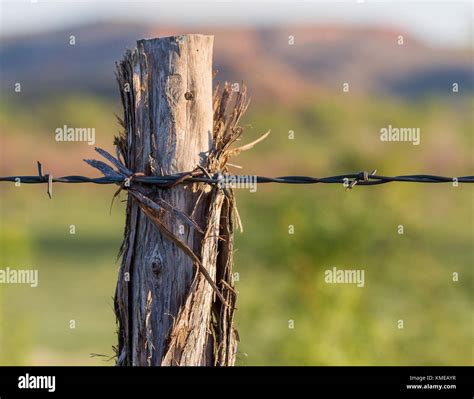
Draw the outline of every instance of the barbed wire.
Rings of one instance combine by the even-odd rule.
[[[50,197],[52,193],[52,183],[74,183],[113,184],[120,185],[126,189],[132,182],[167,188],[180,184],[195,183],[206,183],[220,187],[231,186],[235,184],[263,184],[268,183],[291,184],[343,184],[346,189],[352,189],[355,185],[366,186],[372,186],[394,182],[415,183],[474,183],[474,176],[449,177],[423,174],[394,176],[377,175],[375,170],[370,173],[364,171],[360,172],[324,177],[294,176],[267,177],[255,175],[210,174],[202,168],[202,175],[196,175],[195,171],[159,176],[147,176],[140,174],[125,176],[121,174],[110,175],[96,178],[73,175],[54,178],[51,174],[43,174],[42,164],[38,161],[38,175],[28,176],[10,176],[0,177],[0,181],[27,184],[47,183]]]

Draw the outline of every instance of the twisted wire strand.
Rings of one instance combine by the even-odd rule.
[[[183,184],[194,182],[205,183],[215,185],[222,181],[222,177],[228,180],[245,181],[251,179],[255,179],[256,183],[302,184],[315,184],[319,183],[328,184],[347,184],[355,181],[359,185],[369,186],[397,182],[424,183],[445,183],[449,182],[468,183],[474,183],[474,176],[449,177],[423,174],[395,176],[385,176],[373,174],[367,174],[367,172],[360,172],[319,178],[307,176],[290,176],[270,177],[247,175],[216,175],[208,177],[203,174],[202,176],[190,176],[183,179],[181,178],[190,173],[182,173],[163,176],[134,176],[133,183],[139,183],[160,186],[169,186],[174,184],[172,183]],[[71,175],[73,176],[53,177],[51,182],[58,183],[82,183],[105,184],[120,184],[126,181],[128,177],[116,176],[107,176],[94,178],[83,176]],[[26,184],[48,183],[48,174],[44,175],[28,176],[12,176],[0,177],[0,181],[9,182],[20,182]]]

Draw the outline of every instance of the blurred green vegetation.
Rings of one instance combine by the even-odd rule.
[[[241,339],[238,361],[239,365],[472,365],[473,325],[472,321],[473,245],[473,188],[468,186],[405,184],[394,183],[370,188],[359,187],[347,192],[339,185],[288,186],[259,184],[257,193],[237,190],[238,205],[245,232],[236,232],[235,272],[239,272],[237,325]],[[53,201],[47,199],[44,186],[2,184],[0,200],[0,268],[39,268],[38,288],[0,285],[0,365],[39,364],[110,364],[90,353],[113,355],[111,346],[116,344],[113,299],[118,264],[116,260],[124,225],[123,203],[108,211],[114,188],[85,185],[55,185]],[[375,169],[381,174],[431,173],[448,175],[473,174],[472,112],[473,99],[464,97],[459,100],[428,99],[414,104],[387,98],[368,99],[339,96],[331,98],[317,98],[303,106],[265,108],[252,105],[244,123],[246,130],[243,141],[251,141],[271,127],[272,134],[255,148],[230,162],[245,166],[243,174],[277,175],[292,174],[321,176]],[[54,128],[63,124],[96,127],[99,143],[111,143],[118,128],[112,113],[120,111],[118,105],[94,98],[77,96],[18,107],[9,99],[0,100],[0,120],[2,145],[1,154],[12,162],[43,160],[40,150],[34,152],[12,144],[23,143],[39,148],[52,137]],[[421,144],[379,142],[379,129],[388,126],[421,127]],[[325,269],[365,269],[365,287],[324,283]],[[49,146],[48,165],[59,171],[79,162],[73,151],[87,144],[75,143],[64,160],[65,145]],[[397,320],[404,319],[405,329],[397,329]],[[459,272],[459,282],[452,282],[452,272]],[[76,225],[76,235],[68,234],[71,224]],[[288,140],[288,130],[294,130],[295,140]],[[397,234],[398,225],[404,225],[404,235]],[[294,226],[294,235],[288,232],[288,225]],[[76,328],[70,329],[70,320],[75,320]]]

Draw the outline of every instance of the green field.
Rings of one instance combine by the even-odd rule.
[[[259,184],[257,193],[237,190],[237,200],[245,232],[236,232],[235,271],[239,273],[237,322],[240,338],[238,364],[245,365],[473,365],[473,268],[474,252],[473,187],[466,185],[394,183],[375,187],[357,187],[349,192],[339,185],[288,186]],[[38,268],[40,285],[36,288],[0,285],[0,365],[114,365],[100,357],[90,357],[91,352],[112,356],[112,345],[116,345],[113,299],[118,264],[116,258],[124,229],[124,203],[108,211],[115,188],[86,185],[55,185],[53,201],[47,198],[45,186],[1,184],[0,207],[0,268]],[[465,97],[451,102],[428,99],[414,104],[386,98],[366,99],[344,97],[316,98],[305,105],[288,108],[251,106],[245,120],[244,141],[251,141],[270,128],[273,132],[264,142],[231,162],[244,166],[242,174],[278,175],[291,174],[322,176],[376,169],[384,175],[423,173],[448,175],[473,174],[472,110],[473,100]],[[95,175],[95,171],[80,164],[85,152],[92,158],[92,149],[83,143],[54,143],[54,128],[64,124],[97,127],[98,145],[110,147],[117,128],[113,114],[120,107],[96,98],[76,96],[24,105],[19,109],[11,99],[2,99],[0,110],[2,174],[8,173],[35,174],[35,160],[43,160],[46,173]],[[388,125],[421,128],[421,144],[380,142],[379,129]],[[365,287],[324,283],[324,271],[333,267],[365,270]],[[295,140],[288,140],[288,130],[295,131]],[[69,234],[69,225],[76,225],[76,235]],[[398,225],[404,225],[404,235],[398,234]],[[452,281],[453,272],[459,273],[459,281]],[[397,328],[398,320],[404,320],[404,329]],[[289,234],[289,225],[294,226],[294,234]]]

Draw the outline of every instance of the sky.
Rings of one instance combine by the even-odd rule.
[[[118,0],[0,0],[0,8],[1,36],[19,35],[65,28],[95,22],[118,22],[195,25],[246,25],[261,26],[279,24],[307,23],[375,26],[401,29],[434,46],[467,46],[473,43],[474,0],[464,1],[445,0],[441,1],[361,0],[339,1],[295,0],[211,0],[204,1],[158,0],[127,1]]]

